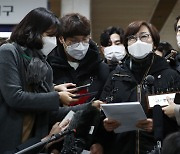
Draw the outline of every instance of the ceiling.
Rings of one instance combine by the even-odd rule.
[[[136,20],[145,20],[152,23],[159,31],[161,39],[161,40],[166,41],[167,41],[172,44],[172,46],[176,49],[178,49],[176,42],[174,29],[173,28],[174,23],[177,16],[180,15],[180,0],[90,0],[91,4],[90,8],[91,12],[90,11],[92,30],[92,36],[93,40],[99,43],[99,39],[101,32],[105,29],[110,26],[119,26],[123,28],[125,30],[128,24]],[[48,0],[51,4],[51,9],[59,16],[60,16],[61,0]],[[74,3],[78,1],[74,0]]]
[[[94,40],[98,43],[99,43],[99,37],[102,31],[106,28],[110,26],[119,26],[125,29],[128,24],[133,21],[138,20],[145,20],[151,22],[159,31],[162,40],[170,42],[174,47],[175,48],[177,48],[175,37],[175,33],[173,29],[173,27],[175,20],[176,16],[180,15],[180,0],[92,0],[91,3],[91,14],[92,32],[92,36]]]

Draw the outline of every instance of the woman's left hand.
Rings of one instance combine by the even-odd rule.
[[[68,120],[66,120],[62,122],[58,122],[54,124],[49,134],[47,135],[49,136],[47,136],[40,141],[50,140],[48,139],[50,138],[55,134],[57,134],[63,132],[68,126],[70,121]],[[51,146],[53,144],[62,140],[63,138],[64,137],[61,138],[57,140],[47,144],[46,147],[47,148]]]
[[[153,128],[153,120],[149,118],[147,119],[138,121],[138,124],[137,122],[136,127],[140,128],[148,132],[152,132]]]

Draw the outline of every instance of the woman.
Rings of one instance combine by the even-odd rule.
[[[105,153],[111,154],[118,153],[124,154],[131,153],[137,153],[144,154],[153,149],[156,143],[153,134],[153,127],[152,110],[148,108],[147,98],[146,97],[149,92],[156,94],[160,93],[164,93],[178,90],[180,87],[180,78],[179,74],[175,71],[171,69],[165,59],[156,55],[154,52],[158,45],[160,38],[158,33],[155,27],[151,24],[144,21],[135,21],[128,25],[127,30],[125,34],[125,39],[124,44],[129,56],[122,67],[117,68],[109,77],[102,93],[101,98],[109,103],[124,102],[134,102],[139,101],[141,104],[146,114],[147,119],[138,122],[137,127],[143,130],[132,131],[116,134],[112,131],[119,126],[119,122],[109,119],[104,119],[104,126],[105,130],[109,132],[108,146],[105,139],[104,142]],[[177,123],[173,120],[164,115],[163,122],[164,120],[164,134],[165,136],[171,132],[175,132],[178,128]],[[149,75],[152,75],[154,78],[154,83],[152,89],[147,88],[147,84],[144,79]]]
[[[37,138],[40,139],[48,134],[48,128],[50,117],[54,122],[59,121],[73,108],[62,107],[60,109],[59,106],[69,105],[73,101],[79,100],[71,97],[76,95],[69,93],[68,87],[76,86],[74,84],[68,83],[63,85],[59,85],[54,88],[59,91],[54,91],[52,71],[51,68],[46,61],[46,57],[56,46],[56,39],[59,35],[59,30],[60,26],[58,18],[50,11],[44,8],[36,8],[28,13],[15,28],[10,37],[10,43],[3,44],[0,48],[0,101],[0,143],[1,143],[0,152],[1,153],[15,149],[18,145],[27,143]],[[75,110],[83,108],[83,104],[72,109]]]

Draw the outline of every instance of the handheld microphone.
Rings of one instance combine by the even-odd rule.
[[[57,140],[66,135],[75,133],[76,131],[75,129],[71,129],[71,130],[68,129],[60,133],[52,135],[51,137],[45,140],[39,142],[28,147],[23,149],[20,151],[19,151],[16,153],[14,154],[26,154],[35,153],[39,153],[45,145],[53,141]]]
[[[153,76],[152,75],[148,75],[147,77],[146,75],[144,82],[145,80],[145,84],[146,88],[148,94],[154,94],[154,80],[155,80]]]
[[[67,129],[62,132],[55,134],[54,133],[48,141],[49,142],[51,142],[59,139],[65,136],[66,135],[74,133],[76,133],[76,129],[73,129],[69,130],[71,129]]]
[[[162,109],[160,105],[155,105],[153,108],[153,125],[154,133],[154,137],[156,141],[162,141],[163,139],[163,113]]]

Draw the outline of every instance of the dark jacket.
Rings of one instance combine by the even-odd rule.
[[[148,75],[152,75],[155,79],[154,84],[154,92],[155,94],[171,92],[175,91],[179,91],[180,85],[180,78],[179,74],[175,71],[169,68],[169,66],[166,61],[162,58],[158,56],[154,55],[154,60],[151,67],[152,53],[143,63],[139,64],[133,61],[131,70],[129,66],[131,60],[127,59],[124,66],[118,67],[110,75],[104,87],[104,89],[101,95],[101,99],[105,100],[109,103],[124,102],[134,102],[139,100],[148,118],[152,118],[152,110],[148,108],[146,95],[148,90],[144,88],[145,86],[144,78]],[[107,154],[134,154],[139,148],[141,154],[146,154],[147,151],[151,151],[155,145],[155,141],[153,136],[153,132],[149,133],[144,131],[132,131],[118,134],[112,132],[106,133],[107,141],[104,137],[104,142],[103,142],[105,150]],[[172,132],[176,131],[180,128],[177,125],[176,121],[169,118],[165,115],[163,115],[164,127],[164,138],[168,134]],[[141,89],[141,98],[138,98],[137,91],[137,85],[140,85]],[[150,67],[149,71],[146,70]]]
[[[98,93],[95,98],[98,98],[100,93],[101,93],[103,87],[109,74],[109,69],[108,65],[103,62],[102,61],[97,47],[95,43],[91,41],[90,42],[89,48],[86,55],[83,59],[79,61],[79,66],[76,70],[72,67],[70,65],[67,60],[65,52],[63,47],[61,43],[56,50],[52,51],[48,57],[48,61],[50,64],[53,70],[54,82],[55,84],[66,83],[70,82],[76,84],[76,86],[79,86],[91,83],[91,86],[88,88],[88,92],[93,92],[97,91]]]
[[[59,108],[60,100],[59,102],[59,97],[58,93],[54,91],[53,84],[52,79],[53,81],[52,70],[50,66],[49,66],[47,62],[42,59],[47,67],[47,73],[45,76],[45,81],[47,85],[49,92],[43,92],[39,93],[38,91],[35,92],[27,91],[26,86],[27,88],[27,82],[24,82],[24,79],[26,79],[25,71],[27,68],[22,63],[23,59],[23,55],[22,55],[20,50],[15,47],[15,45],[7,43],[1,46],[0,49],[0,124],[1,122],[0,129],[0,153],[13,150],[19,145],[21,144],[23,123],[23,120],[26,115],[30,114],[34,115],[35,119],[32,136],[31,138],[35,138],[40,139],[44,137],[48,134],[49,126],[49,121],[50,117],[55,121],[61,121],[66,114],[71,110],[71,108],[63,107]],[[30,55],[32,51],[25,48],[20,48],[24,51],[27,50]],[[72,110],[74,110],[84,107],[82,106],[78,106]],[[40,56],[39,58],[44,58]]]

